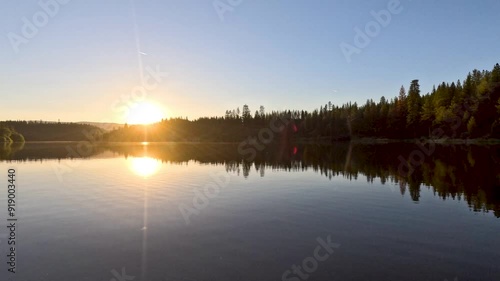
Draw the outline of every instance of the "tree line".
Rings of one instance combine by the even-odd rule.
[[[0,122],[0,127],[9,128],[23,136],[26,141],[74,141],[87,140],[89,134],[93,134],[96,132],[104,133],[104,130],[92,125],[86,124],[64,122],[34,121],[17,121],[10,120],[6,121]]]
[[[360,105],[355,102],[338,105],[329,102],[312,111],[298,110],[266,111],[263,105],[253,113],[247,104],[239,108],[226,110],[224,116],[204,117],[192,121],[185,118],[171,118],[149,126],[128,125],[106,133],[97,127],[87,124],[35,121],[2,121],[3,127],[0,141],[5,142],[15,141],[19,133],[28,141],[72,141],[87,140],[89,132],[103,134],[102,139],[106,141],[192,141],[219,142],[241,142],[249,137],[256,136],[262,128],[267,128],[274,119],[286,120],[287,127],[284,131],[285,137],[300,140],[327,142],[357,138],[385,138],[394,139],[433,138],[453,138],[460,139],[483,138],[500,138],[500,66],[497,62],[491,71],[487,70],[480,71],[476,69],[468,73],[465,79],[454,82],[443,82],[434,87],[430,93],[421,94],[419,80],[412,80],[408,87],[401,86],[399,93],[389,100],[383,95],[377,103],[371,99]]]
[[[193,121],[181,118],[172,118],[148,127],[147,133],[142,126],[125,126],[106,135],[105,139],[115,141],[240,141],[251,135],[256,135],[261,128],[268,126],[271,121],[286,118],[293,130],[293,137],[297,139],[334,141],[356,138],[375,138],[408,139],[424,137],[429,138],[455,138],[459,139],[480,138],[500,138],[500,66],[497,62],[491,71],[487,70],[480,71],[476,69],[469,73],[463,81],[443,82],[434,87],[430,93],[421,94],[419,80],[413,80],[407,88],[403,85],[396,96],[388,100],[383,95],[377,103],[371,99],[362,105],[350,102],[339,106],[329,102],[312,111],[300,110],[266,111],[263,105],[253,113],[247,104],[240,108],[226,110],[224,116],[212,117],[203,117]]]

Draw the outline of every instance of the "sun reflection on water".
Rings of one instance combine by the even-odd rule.
[[[136,174],[143,177],[148,177],[153,175],[157,173],[159,170],[161,166],[161,162],[159,160],[149,157],[132,157],[134,158],[129,158],[129,166],[132,171]]]

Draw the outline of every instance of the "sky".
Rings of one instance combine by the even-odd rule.
[[[401,85],[408,87],[412,79],[419,79],[424,94],[443,81],[451,82],[463,78],[473,69],[491,69],[500,59],[500,0],[471,1],[465,0],[364,0],[273,1],[265,0],[57,0],[3,1],[0,19],[0,120],[33,120],[114,122],[123,123],[136,104],[146,102],[156,105],[165,117],[188,117],[192,120],[203,116],[223,116],[226,110],[248,105],[253,113],[262,104],[267,111],[289,109],[312,110],[329,102],[339,106],[349,101],[363,103],[368,99],[378,100],[383,96],[390,99],[398,95]]]

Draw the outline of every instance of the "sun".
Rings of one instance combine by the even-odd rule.
[[[163,111],[160,106],[150,102],[143,102],[137,104],[131,108],[127,117],[127,124],[150,124],[155,123],[161,121],[165,117]]]

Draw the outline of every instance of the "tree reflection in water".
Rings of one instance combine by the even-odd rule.
[[[430,155],[409,175],[403,175],[397,171],[400,164],[399,156],[409,155],[417,146],[411,143],[369,144],[357,144],[345,142],[328,145],[292,145],[281,147],[271,145],[258,152],[254,160],[250,162],[238,153],[237,144],[149,143],[146,156],[143,144],[111,144],[95,146],[91,157],[115,157],[119,156],[152,159],[175,164],[193,160],[200,163],[224,165],[227,172],[248,177],[253,170],[264,178],[266,170],[301,171],[312,170],[330,179],[339,176],[355,181],[361,175],[371,182],[378,178],[383,183],[399,184],[401,194],[408,193],[414,201],[419,201],[421,188],[431,188],[435,195],[445,199],[465,200],[473,211],[482,212],[493,211],[496,217],[500,217],[500,146],[458,145],[436,145],[435,151]],[[66,144],[27,144],[23,147],[9,148],[0,148],[0,161],[41,161],[67,158]]]

